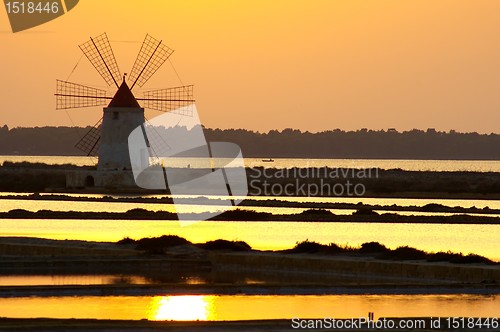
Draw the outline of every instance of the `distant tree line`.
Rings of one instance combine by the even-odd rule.
[[[500,134],[459,133],[454,131],[440,132],[433,129],[398,132],[394,130],[371,130],[343,131],[338,129],[314,133],[290,129],[280,131],[272,130],[266,133],[262,133],[241,129],[215,129],[203,128],[208,141],[234,142],[240,146],[245,157],[268,158],[320,158],[387,159],[448,159],[471,160],[500,160]],[[42,127],[9,129],[6,125],[0,128],[0,154],[5,155],[84,155],[74,147],[76,143],[91,127]],[[185,128],[167,129],[162,130],[180,130],[187,134],[189,130]]]

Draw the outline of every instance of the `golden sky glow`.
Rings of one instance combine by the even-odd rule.
[[[1,123],[16,126],[72,125],[65,111],[55,111],[54,100],[55,78],[66,79],[81,56],[77,45],[103,32],[109,36],[122,72],[129,72],[146,32],[162,40],[176,51],[171,58],[184,83],[195,83],[195,95],[202,122],[208,127],[241,128],[264,131],[289,127],[313,131],[333,129],[386,128],[394,127],[401,130],[434,127],[440,130],[499,132],[500,109],[500,2],[493,0],[474,1],[454,0],[313,0],[243,0],[239,1],[177,0],[124,1],[120,0],[82,0],[72,11],[53,21],[25,32],[11,33],[4,7],[0,9],[0,69]],[[69,80],[103,87],[104,83],[84,57]],[[168,61],[145,88],[159,88],[180,85]],[[70,111],[71,120],[80,125],[93,124],[100,118],[102,109],[95,108]]]

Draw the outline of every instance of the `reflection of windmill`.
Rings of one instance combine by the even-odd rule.
[[[127,140],[130,132],[139,126],[144,126],[144,109],[140,106],[139,101],[147,108],[167,112],[179,112],[178,108],[193,104],[193,85],[165,89],[145,91],[142,98],[135,98],[131,90],[137,85],[141,87],[146,83],[172,54],[173,50],[147,34],[127,80],[131,84],[130,88],[126,81],[126,74],[122,77],[106,34],[104,33],[79,46],[82,51],[108,85],[115,85],[118,89],[113,97],[108,96],[106,91],[91,87],[65,81],[57,80],[56,97],[56,109],[64,109],[108,105],[103,112],[103,116],[75,146],[88,155],[99,155],[98,170],[119,170],[130,169],[130,160],[128,151]],[[184,108],[183,115],[190,116],[189,108]],[[145,155],[146,162],[150,155]]]

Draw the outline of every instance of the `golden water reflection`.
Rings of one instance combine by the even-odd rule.
[[[117,241],[125,237],[139,238],[157,236],[168,234],[183,237],[192,242],[197,243],[220,239],[246,241],[253,249],[264,250],[279,250],[293,248],[296,243],[307,239],[325,244],[332,242],[357,246],[366,242],[377,241],[393,249],[405,245],[428,251],[448,251],[478,254],[500,262],[500,253],[498,249],[498,238],[500,238],[500,225],[474,224],[422,224],[346,222],[341,223],[319,222],[228,222],[203,221],[184,228],[178,221],[144,220],[68,220],[64,219],[50,220],[33,220],[3,219],[0,224],[0,233],[4,236],[15,236],[38,237],[52,239],[67,239],[91,241]]]
[[[50,296],[46,297],[2,298],[0,302],[0,317],[19,318],[54,318],[140,320],[148,319],[154,321],[168,320],[183,321],[226,321],[268,319],[290,319],[294,317],[309,318],[317,318],[332,317],[339,318],[366,317],[367,312],[375,312],[377,317],[498,317],[500,302],[500,296],[496,295],[453,294],[447,295],[430,295],[257,295],[206,295],[142,296],[88,296],[66,297]]]
[[[277,168],[308,167],[354,168],[364,168],[399,169],[410,171],[464,171],[487,172],[500,172],[500,162],[496,160],[419,160],[369,159],[327,159],[297,158],[274,158],[274,162],[270,165],[259,158],[244,158],[245,165],[248,167],[267,167],[271,166]],[[20,162],[43,163],[56,165],[73,164],[79,166],[95,166],[97,159],[87,156],[0,156],[0,164],[6,161],[15,162]],[[172,167],[186,167],[188,164],[195,168],[205,165],[205,159],[201,158],[189,158],[169,158],[169,165]]]
[[[148,313],[148,319],[155,321],[173,320],[176,321],[195,321],[216,320],[216,313],[214,303],[214,296],[190,295],[185,295],[183,296],[156,296],[152,298]]]

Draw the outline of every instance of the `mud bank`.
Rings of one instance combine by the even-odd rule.
[[[379,169],[368,169],[364,170],[333,168],[300,168],[282,169],[258,167],[254,168],[246,168],[247,180],[249,184],[249,195],[262,196],[280,196],[273,192],[279,189],[287,188],[287,196],[304,196],[304,190],[312,196],[350,196],[346,189],[341,193],[335,189],[358,185],[363,186],[363,197],[410,197],[433,198],[459,198],[492,199],[500,197],[500,173],[488,172],[455,172],[405,171],[398,169],[387,170]],[[67,192],[151,194],[156,192],[139,189],[135,190],[115,188],[106,189],[93,187],[69,189],[65,179],[68,172],[91,170],[93,167],[80,167],[69,165],[52,165],[21,163],[8,163],[0,166],[0,191],[13,192]],[[310,193],[314,188],[315,194]],[[202,173],[208,171],[201,169]]]

